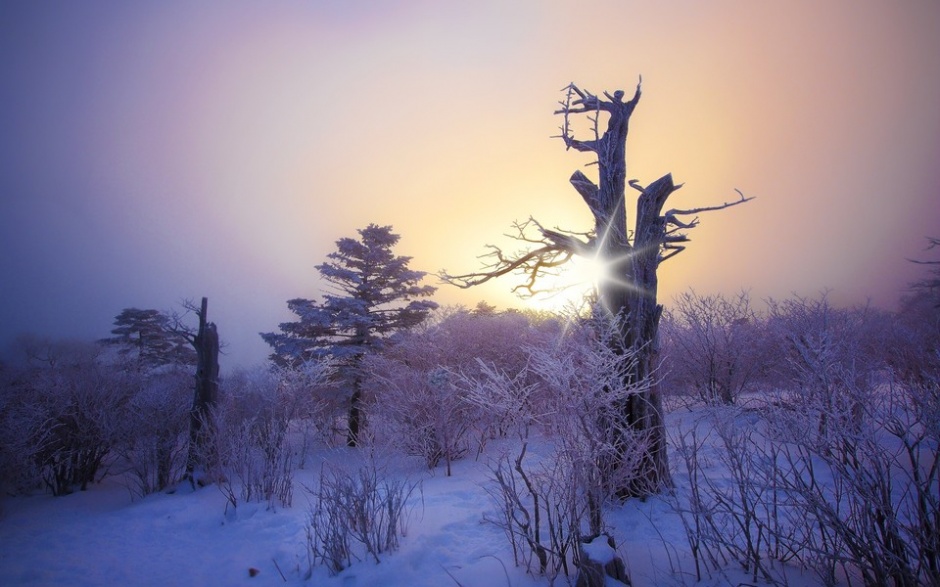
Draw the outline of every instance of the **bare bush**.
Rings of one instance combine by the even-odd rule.
[[[673,385],[691,389],[704,401],[731,404],[745,391],[761,378],[766,367],[768,354],[763,343],[762,320],[751,306],[749,294],[744,292],[730,298],[720,294],[704,296],[691,291],[676,297],[672,308],[663,324],[663,337],[668,340],[670,378]]]
[[[135,384],[136,392],[129,398],[118,424],[118,440],[115,449],[120,458],[120,466],[129,473],[131,494],[142,496],[165,489],[181,478],[185,467],[190,407],[192,395],[192,374],[179,367],[164,367],[149,374],[130,378]]]
[[[219,452],[223,468],[231,473],[223,488],[232,506],[237,506],[238,500],[253,502],[267,502],[269,508],[275,507],[276,502],[285,507],[292,505],[295,447],[289,434],[291,422],[297,419],[315,417],[318,404],[310,388],[323,383],[329,377],[330,365],[324,362],[311,362],[299,372],[282,370],[239,372],[227,382],[223,399],[214,416],[218,432]],[[234,482],[239,486],[238,498],[233,487]]]
[[[307,489],[313,499],[306,531],[307,547],[310,563],[308,578],[315,565],[325,565],[331,575],[335,575],[363,556],[370,556],[378,565],[381,554],[397,550],[400,536],[405,536],[409,514],[415,506],[409,501],[420,485],[405,478],[392,478],[371,458],[354,470],[323,464],[317,490]]]
[[[99,360],[100,347],[91,343],[59,342],[30,338],[19,341],[24,358],[15,382],[8,387],[6,401],[8,423],[18,436],[12,449],[16,454],[10,457],[19,462],[32,461],[32,466],[22,472],[34,473],[54,495],[69,494],[77,488],[84,490],[102,471],[116,441],[117,422],[129,398],[129,388],[123,374]],[[28,486],[31,480],[20,478]]]
[[[488,519],[504,530],[513,549],[516,563],[524,565],[531,572],[547,576],[552,583],[562,573],[567,576],[576,560],[577,544],[585,535],[596,536],[604,530],[603,511],[623,485],[642,474],[642,456],[648,448],[648,437],[629,426],[622,418],[622,405],[637,390],[623,388],[622,373],[632,357],[616,354],[603,342],[603,333],[592,327],[573,328],[552,347],[530,347],[528,370],[513,377],[482,364],[479,379],[466,377],[470,399],[510,424],[520,437],[519,452],[496,461],[491,467],[494,483],[489,492],[497,506],[497,515]],[[540,464],[527,463],[526,455],[536,427],[549,432],[552,451]]]
[[[376,435],[398,445],[408,453],[421,456],[431,469],[443,462],[450,476],[452,461],[463,457],[475,448],[480,451],[490,437],[504,433],[506,429],[486,418],[486,414],[466,398],[466,389],[459,385],[461,374],[473,376],[484,365],[515,375],[524,370],[526,359],[525,347],[544,338],[543,332],[552,330],[555,326],[545,320],[518,312],[499,313],[482,307],[472,313],[462,309],[442,311],[428,324],[401,336],[381,354],[367,358],[365,388],[370,396],[368,411]]]

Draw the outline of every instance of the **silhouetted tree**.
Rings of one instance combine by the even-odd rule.
[[[337,250],[326,257],[330,260],[315,267],[333,289],[319,303],[303,298],[288,300],[288,308],[300,317],[298,321],[279,324],[280,333],[261,333],[262,338],[274,348],[271,360],[280,365],[289,365],[330,355],[336,358],[352,388],[350,400],[347,443],[351,446],[357,445],[361,424],[361,384],[360,361],[364,354],[380,346],[389,335],[421,323],[437,305],[434,301],[420,299],[432,295],[436,287],[420,284],[426,273],[407,268],[411,257],[393,255],[392,248],[401,237],[392,232],[392,227],[371,224],[358,231],[360,239],[342,238],[336,241]]]
[[[166,365],[195,365],[197,357],[186,336],[174,327],[171,317],[157,310],[151,309],[125,308],[115,318],[111,332],[114,336],[103,340],[106,344],[119,345],[118,353],[127,361],[133,361],[139,370],[146,370]]]
[[[540,277],[550,273],[576,255],[599,259],[608,267],[608,277],[598,285],[599,308],[618,324],[619,336],[612,338],[610,344],[617,353],[631,353],[635,359],[623,377],[624,385],[631,389],[641,384],[643,391],[629,396],[622,406],[621,415],[632,429],[649,435],[649,450],[640,466],[643,474],[629,477],[637,480],[620,490],[621,496],[644,496],[656,491],[669,483],[661,400],[653,375],[658,363],[657,330],[663,307],[657,302],[658,268],[663,261],[684,250],[688,237],[683,231],[696,227],[699,213],[722,209],[748,201],[743,195],[736,201],[711,207],[663,210],[668,197],[682,186],[674,184],[670,173],[644,187],[635,180],[626,181],[626,142],[629,120],[641,96],[640,83],[631,99],[624,101],[624,91],[604,92],[603,98],[582,90],[572,83],[565,88],[565,96],[556,112],[564,117],[560,136],[567,148],[595,154],[598,173],[597,184],[578,170],[569,179],[594,216],[594,229],[588,233],[546,229],[533,219],[516,225],[518,238],[534,247],[519,255],[506,254],[498,247],[491,247],[492,262],[481,271],[462,275],[442,274],[444,280],[461,287],[470,287],[513,272],[526,274],[526,282],[516,288],[535,293]],[[593,137],[587,140],[575,139],[569,119],[574,114],[586,114],[593,125]],[[628,229],[625,185],[638,191],[633,229]],[[607,117],[606,131],[601,132],[602,115]],[[629,454],[629,447],[622,446],[623,455]]]
[[[940,260],[912,260],[912,262],[929,267],[927,275],[921,279],[911,284],[911,289],[921,293],[932,301],[936,307],[940,307]],[[927,251],[936,248],[940,248],[940,238],[928,237],[928,242]]]
[[[921,278],[910,284],[908,290],[900,301],[899,310],[889,339],[884,345],[890,366],[896,377],[909,387],[919,389],[927,396],[934,396],[940,403],[940,260],[911,260],[926,267],[926,272]],[[940,238],[928,238],[928,250],[940,249]]]
[[[198,358],[196,370],[193,403],[190,414],[190,446],[185,476],[195,488],[196,480],[196,469],[201,465],[210,468],[216,465],[214,456],[211,455],[212,419],[212,411],[218,400],[219,355],[220,343],[216,324],[207,321],[208,299],[203,297],[198,311],[189,301],[185,305],[188,310],[196,310],[198,318],[198,330],[194,333],[184,327],[177,321],[179,331],[184,333],[195,350]]]

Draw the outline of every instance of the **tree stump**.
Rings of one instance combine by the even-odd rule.
[[[579,575],[575,587],[602,587],[616,585],[632,585],[622,559],[617,554],[613,538],[604,534],[583,541],[578,544],[579,566]]]
[[[216,325],[207,321],[207,298],[203,297],[199,314],[199,329],[191,341],[197,353],[198,359],[195,381],[193,405],[190,414],[190,444],[185,477],[195,490],[197,482],[196,468],[200,465],[210,469],[217,465],[217,459],[211,455],[210,445],[213,428],[211,413],[218,399],[219,351],[219,338]]]

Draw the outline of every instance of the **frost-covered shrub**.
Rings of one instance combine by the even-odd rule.
[[[916,345],[891,344],[899,330],[885,313],[869,308],[835,309],[824,295],[816,299],[799,298],[771,303],[767,334],[786,361],[778,364],[782,392],[754,410],[715,409],[708,418],[678,433],[672,441],[680,458],[674,506],[683,518],[698,577],[737,561],[755,580],[783,581],[778,563],[796,563],[816,573],[822,584],[833,585],[846,581],[868,585],[929,585],[940,581],[940,475],[940,436],[936,392],[910,381],[925,381]]]
[[[781,450],[784,470],[778,482],[793,498],[800,520],[796,533],[801,559],[818,570],[823,580],[830,581],[839,571],[850,577],[859,577],[865,585],[907,585],[938,584],[940,576],[940,442],[929,416],[899,390],[883,390],[866,395],[849,408],[832,406],[825,436],[808,429],[804,420],[793,414],[787,425]]]
[[[76,486],[85,491],[89,483],[93,482],[114,444],[115,419],[119,417],[127,398],[121,390],[122,384],[109,374],[91,371],[68,374],[48,402],[43,406],[45,419],[34,431],[35,456],[42,468],[43,479],[55,495],[70,493]]]
[[[531,572],[548,577],[551,585],[562,572],[567,578],[576,565],[577,545],[584,533],[584,520],[589,516],[589,502],[581,479],[570,461],[550,457],[535,465],[526,461],[529,444],[525,441],[515,455],[503,455],[491,465],[492,483],[486,488],[496,507],[495,512],[484,515],[484,519],[503,530],[512,548],[515,565],[524,567]]]
[[[465,456],[471,449],[470,435],[479,418],[479,410],[466,400],[465,393],[452,382],[453,375],[441,368],[428,372],[400,363],[378,358],[371,362],[372,369],[381,371],[384,375],[372,374],[373,384],[381,385],[381,392],[369,412],[375,420],[374,426],[380,426],[385,435],[408,454],[421,456],[430,470],[436,467],[442,462],[446,464],[446,475],[451,476],[451,462]]]
[[[820,431],[818,418],[807,419],[802,411],[779,401],[758,411],[726,410],[681,431],[673,441],[680,456],[680,480],[675,506],[683,518],[699,576],[736,562],[753,575],[772,582],[783,580],[777,563],[798,563],[817,574],[821,584],[908,585],[939,584],[940,569],[940,443],[932,416],[900,387],[880,386],[853,400],[823,405],[826,427]]]
[[[32,436],[31,429],[39,419],[36,407],[27,400],[30,392],[20,370],[7,367],[0,382],[0,493],[13,494],[32,491],[42,485],[39,465],[33,457],[33,448],[29,442]]]
[[[491,466],[493,481],[490,492],[497,506],[497,514],[489,519],[504,530],[514,551],[516,563],[553,580],[561,573],[569,574],[581,537],[599,535],[604,529],[603,508],[616,498],[617,491],[644,475],[642,456],[648,452],[648,437],[633,430],[622,417],[623,404],[640,388],[624,388],[622,376],[633,357],[615,354],[605,342],[605,330],[597,330],[598,324],[573,326],[552,345],[528,348],[527,371],[513,377],[482,364],[479,378],[466,378],[470,400],[510,424],[520,437],[519,452],[502,457]],[[527,462],[526,455],[538,429],[551,451],[538,462]]]
[[[17,483],[26,488],[33,486],[36,478],[55,495],[69,494],[77,488],[84,490],[101,472],[116,440],[117,425],[129,397],[131,388],[124,374],[100,360],[100,347],[89,343],[53,342],[36,339],[25,339],[20,342],[23,360],[5,392],[6,422],[12,437],[12,447],[7,449],[8,457],[21,466]]]
[[[922,397],[929,405],[931,398],[940,398],[940,302],[935,282],[933,289],[917,288],[902,299],[899,311],[892,321],[883,328],[887,335],[880,341],[891,374],[894,380],[909,389],[911,394]]]
[[[345,423],[338,428],[337,420],[345,420],[348,403],[334,381],[339,365],[331,357],[318,360],[306,361],[290,367],[273,367],[269,372],[271,378],[275,381],[280,394],[289,399],[287,407],[290,414],[289,435],[295,447],[300,468],[304,467],[309,449],[316,443],[325,443],[332,446],[341,441],[345,443]]]
[[[225,490],[232,505],[236,507],[239,500],[267,502],[270,508],[277,502],[286,507],[292,503],[294,462],[298,445],[307,446],[306,429],[301,429],[302,439],[291,438],[291,423],[297,420],[316,418],[320,406],[315,392],[317,386],[323,385],[330,373],[329,363],[312,361],[297,369],[280,368],[238,372],[225,382],[221,401],[214,415],[221,466],[230,473]]]
[[[387,474],[371,456],[357,467],[323,466],[317,490],[308,489],[312,499],[306,535],[310,565],[308,576],[316,565],[325,565],[331,575],[335,575],[363,556],[370,556],[378,565],[381,554],[397,550],[400,536],[405,535],[409,514],[415,506],[409,500],[420,485],[402,477],[393,477]]]
[[[676,512],[680,514],[695,565],[696,580],[700,581],[709,570],[719,571],[732,562],[738,563],[756,582],[759,577],[773,584],[777,578],[774,561],[786,562],[793,557],[786,527],[790,514],[784,494],[776,485],[780,470],[776,465],[775,444],[765,451],[760,427],[754,425],[757,419],[731,406],[708,411],[706,419],[676,429],[671,439],[677,454],[677,489],[667,497]],[[717,477],[707,472],[715,471],[715,465],[721,465],[727,476]]]
[[[127,471],[130,490],[135,495],[142,496],[165,489],[180,479],[184,471],[188,444],[189,422],[193,391],[193,372],[179,367],[166,366],[155,370],[148,374],[141,374],[134,380],[136,392],[131,395],[117,424],[118,438],[115,449],[121,458],[119,467]]]
[[[30,385],[22,389],[20,414],[24,417],[27,450],[38,466],[43,483],[56,495],[65,495],[78,488],[84,491],[101,470],[116,441],[117,424],[130,395],[123,375],[97,363],[90,356],[77,361],[57,365],[53,368],[36,373]]]
[[[368,393],[370,422],[378,439],[388,439],[409,453],[421,456],[431,469],[444,462],[449,476],[451,462],[484,445],[490,436],[506,432],[504,426],[467,399],[467,388],[459,382],[480,373],[481,366],[512,374],[525,372],[527,348],[548,338],[547,333],[558,329],[557,323],[516,312],[497,313],[451,310],[438,315],[432,322],[398,338],[381,353],[367,358],[364,365],[366,371],[364,386]]]
[[[796,298],[779,302],[771,302],[770,335],[776,338],[782,356],[786,357],[786,368],[781,374],[787,378],[791,392],[787,399],[798,407],[804,416],[816,419],[820,433],[824,435],[832,417],[845,417],[857,420],[870,392],[878,381],[884,362],[878,348],[867,344],[872,322],[880,316],[868,308],[844,309],[833,307],[824,295],[816,299]]]
[[[666,378],[671,392],[689,390],[705,402],[734,403],[739,395],[751,389],[764,378],[773,357],[763,333],[764,321],[751,306],[749,295],[745,291],[733,297],[718,295],[700,295],[691,291],[677,296],[661,324],[660,335],[668,357]]]

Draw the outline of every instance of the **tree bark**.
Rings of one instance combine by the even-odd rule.
[[[593,141],[578,141],[568,134],[567,120],[563,129],[566,145],[582,151],[593,151],[597,156],[599,185],[595,186],[580,170],[572,174],[571,181],[594,215],[597,255],[608,265],[611,278],[599,284],[599,300],[606,313],[618,321],[619,339],[611,342],[614,352],[633,355],[632,369],[622,377],[624,386],[639,389],[621,407],[623,422],[649,444],[630,483],[617,491],[621,497],[646,496],[671,484],[667,457],[661,397],[654,380],[658,359],[658,327],[663,308],[657,301],[658,276],[657,271],[666,234],[666,220],[660,215],[666,199],[677,188],[668,174],[644,188],[638,198],[632,243],[629,237],[625,196],[626,178],[626,140],[630,117],[641,96],[639,84],[634,97],[625,103],[622,92],[616,92],[606,100],[573,89],[581,98],[575,102],[581,109],[572,109],[569,101],[562,113],[593,111],[597,118],[603,111],[609,115],[606,132]],[[617,448],[624,454],[635,449],[632,438],[624,438]],[[594,118],[595,129],[600,121]]]
[[[645,188],[630,180],[629,185],[642,193],[637,200],[634,230],[630,233],[625,199],[626,177],[626,141],[630,118],[641,96],[640,83],[631,99],[624,102],[624,91],[604,92],[604,100],[569,83],[561,108],[554,113],[565,116],[560,135],[569,149],[595,153],[598,170],[598,184],[578,170],[571,176],[570,182],[588,206],[595,220],[594,231],[585,243],[574,234],[546,229],[533,220],[517,226],[520,240],[541,245],[519,255],[506,255],[495,246],[489,256],[495,259],[485,271],[456,276],[441,273],[444,280],[461,287],[470,287],[515,271],[526,273],[529,279],[520,288],[536,294],[536,280],[567,261],[574,255],[593,255],[606,265],[608,276],[598,287],[599,307],[618,324],[618,336],[609,343],[615,353],[631,356],[631,367],[621,376],[625,388],[638,391],[621,405],[621,424],[631,431],[617,444],[624,462],[632,461],[627,453],[636,450],[636,435],[645,443],[645,452],[634,480],[617,492],[623,497],[650,495],[671,484],[668,465],[661,396],[654,376],[659,362],[658,330],[663,308],[657,301],[659,263],[684,250],[688,237],[679,231],[694,228],[698,222],[696,215],[702,212],[724,209],[748,201],[740,191],[740,200],[715,206],[684,210],[662,210],[666,200],[678,187],[668,173]],[[570,114],[587,114],[594,127],[593,140],[580,140],[573,136],[569,120]],[[531,223],[541,231],[541,240],[526,237],[525,230]],[[608,117],[605,132],[600,133],[602,114]]]
[[[190,415],[190,443],[186,473],[186,477],[194,488],[196,484],[195,469],[202,465],[208,469],[214,466],[211,447],[211,441],[214,432],[211,417],[211,413],[218,399],[219,349],[219,340],[216,325],[207,321],[207,298],[203,296],[199,313],[199,329],[192,341],[197,353],[198,360],[195,380],[194,397]]]
[[[354,386],[353,392],[350,398],[350,403],[347,426],[347,446],[351,447],[355,447],[359,445],[362,414],[361,407],[361,384],[357,376]]]
[[[369,333],[367,328],[363,326],[356,327],[355,345],[360,351],[351,358],[352,366],[352,386],[347,423],[347,446],[356,448],[360,443],[360,433],[362,425],[362,379],[361,366],[363,358],[362,353],[369,343]]]

